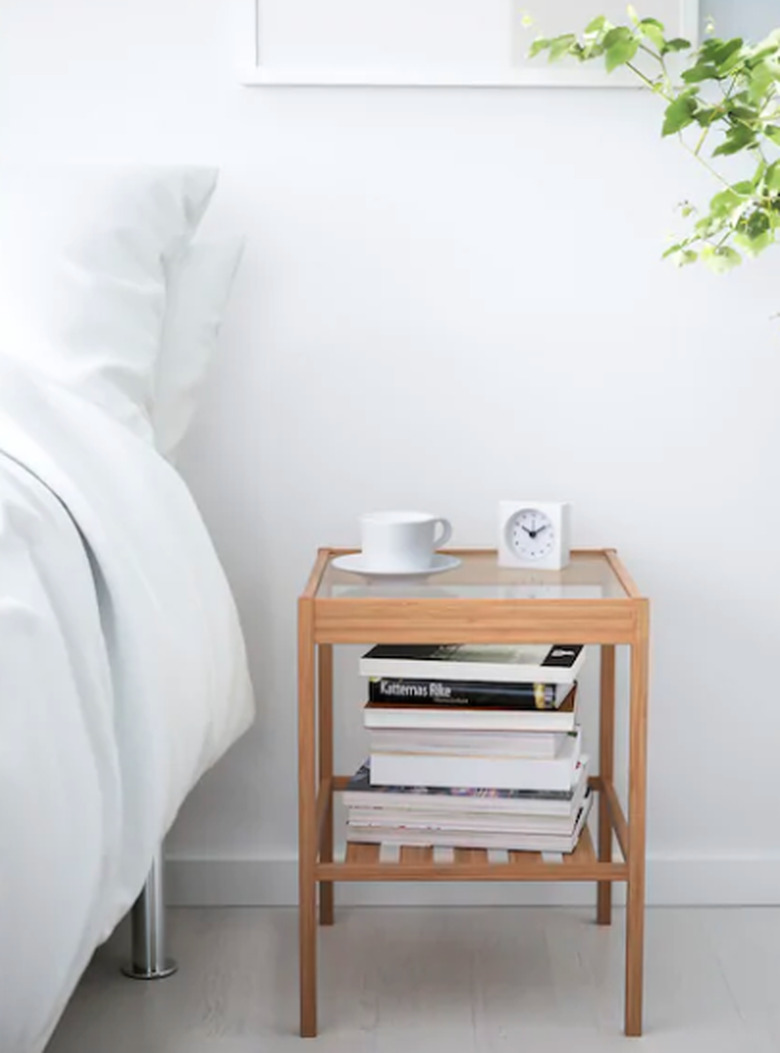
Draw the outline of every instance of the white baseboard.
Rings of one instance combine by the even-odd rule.
[[[764,856],[683,857],[649,857],[647,867],[647,901],[649,905],[780,905],[780,855]],[[297,863],[294,857],[258,859],[169,858],[167,862],[167,900],[174,906],[294,906],[297,893]],[[425,883],[343,883],[336,887],[337,903],[356,905],[408,906],[413,905],[588,905],[594,902],[595,892],[591,884]],[[615,903],[623,903],[624,886],[616,885]]]

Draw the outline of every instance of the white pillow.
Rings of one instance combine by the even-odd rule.
[[[163,331],[162,348],[158,363],[152,417],[157,448],[163,455],[172,460],[193,418],[209,366],[215,354],[220,327],[232,284],[243,250],[243,239],[232,238],[219,241],[193,241],[170,273],[168,288],[168,303]]]
[[[212,168],[155,166],[41,165],[25,169],[0,167],[0,354],[11,356],[97,403],[151,442],[152,396],[166,303],[166,273],[173,260],[183,252],[204,213],[216,185],[217,171]]]

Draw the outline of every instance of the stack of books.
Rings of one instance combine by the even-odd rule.
[[[370,757],[350,781],[346,795],[349,840],[397,844],[557,852],[573,852],[592,803],[577,714],[577,676],[585,656],[582,645],[379,645],[362,657],[359,671],[368,678],[368,701],[364,708],[364,724],[370,736]]]

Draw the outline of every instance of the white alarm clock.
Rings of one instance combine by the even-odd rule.
[[[567,502],[501,501],[499,505],[498,561],[500,566],[560,570],[568,564],[570,557],[570,529],[571,507]]]

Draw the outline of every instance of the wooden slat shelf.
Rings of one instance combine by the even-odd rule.
[[[433,864],[433,848],[430,846],[402,846],[400,852],[400,857],[399,861],[401,866],[412,866],[416,864],[425,865]]]
[[[561,854],[559,860],[547,862],[539,852],[507,851],[505,861],[491,861],[487,849],[452,849],[452,861],[443,862],[435,857],[431,846],[404,846],[397,850],[398,858],[392,861],[381,859],[381,847],[379,843],[348,842],[344,861],[320,861],[315,864],[316,880],[332,881],[626,881],[629,874],[625,859],[608,862],[598,862],[589,830],[586,826],[573,853]],[[622,850],[627,842],[627,826],[612,783],[608,786],[609,818]],[[318,796],[318,814],[325,814],[330,793],[344,791],[350,777],[337,775],[321,784]],[[600,776],[593,776],[589,781],[594,793],[604,793],[604,783]],[[598,809],[595,801],[591,814],[596,816]]]
[[[540,866],[544,864],[542,854],[538,852],[532,852],[511,850],[507,852],[508,860],[508,864],[514,867],[535,866]]]
[[[547,862],[536,852],[510,852],[507,862],[490,862],[486,849],[454,849],[452,862],[435,861],[432,849],[418,846],[401,848],[398,862],[380,862],[381,845],[377,843],[348,842],[345,862],[318,863],[314,868],[317,880],[350,881],[560,881],[568,882],[602,880],[625,881],[629,873],[626,863],[599,863],[596,858],[590,833],[586,827],[574,852],[562,855],[560,862]]]

